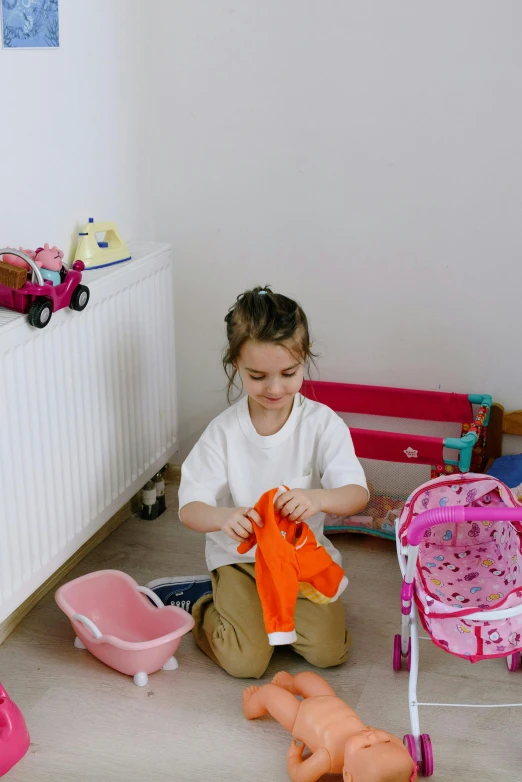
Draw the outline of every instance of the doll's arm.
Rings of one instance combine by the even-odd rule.
[[[298,747],[294,740],[289,749],[287,756],[287,764],[288,772],[292,782],[316,782],[324,775],[331,771],[331,759],[327,750],[322,747],[319,748],[304,761],[302,757],[304,749],[304,745]]]

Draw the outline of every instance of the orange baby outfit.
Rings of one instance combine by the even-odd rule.
[[[263,527],[254,526],[254,532],[237,549],[240,554],[246,553],[257,543],[255,568],[257,588],[262,605],[265,626],[271,646],[295,643],[297,639],[294,622],[294,611],[299,589],[311,602],[326,603],[335,601],[346,588],[348,581],[342,569],[316,539],[310,527],[304,522],[296,522],[281,516],[274,506],[274,502],[283,491],[287,491],[286,486],[264,493],[255,507],[264,523]]]

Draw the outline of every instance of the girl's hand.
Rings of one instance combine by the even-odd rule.
[[[276,509],[280,511],[283,517],[287,517],[293,521],[305,521],[321,511],[320,490],[313,490],[295,489],[284,493],[278,498],[275,504]]]
[[[263,523],[258,513],[252,508],[246,508],[224,509],[224,516],[220,524],[220,529],[229,537],[236,542],[241,543],[245,541],[253,531],[252,523],[254,523],[259,527],[263,527]]]

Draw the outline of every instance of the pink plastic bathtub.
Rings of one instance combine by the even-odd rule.
[[[161,669],[170,670],[177,668],[177,662],[174,656],[183,636],[193,628],[195,622],[190,614],[178,607],[164,605],[151,590],[140,586],[128,574],[115,570],[104,570],[91,573],[67,583],[58,589],[55,596],[57,604],[70,620],[76,635],[75,644],[76,648],[86,648],[96,657],[107,665],[124,674],[134,677],[135,685],[144,686],[148,680],[148,675]]]

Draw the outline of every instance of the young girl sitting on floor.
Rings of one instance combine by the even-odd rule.
[[[263,521],[252,507],[264,492],[283,485],[291,489],[280,496],[276,504],[283,517],[306,522],[336,563],[341,564],[341,556],[323,533],[324,513],[348,516],[363,510],[369,498],[364,472],[356,456],[348,428],[339,416],[327,407],[302,396],[300,391],[312,354],[307,317],[296,301],[261,287],[241,294],[226,316],[228,345],[223,362],[229,380],[228,399],[238,377],[245,396],[212,421],[184,463],[179,492],[180,519],[187,527],[206,534],[206,558],[211,577],[161,579],[148,584],[166,604],[182,605],[191,611],[195,620],[194,637],[199,647],[233,677],[258,678],[264,674],[273,653],[265,631],[261,603],[257,593],[254,568],[255,548],[240,556],[236,547]],[[296,642],[291,646],[311,664],[321,668],[339,665],[347,659],[350,642],[341,600],[321,605],[299,595],[295,610]]]

